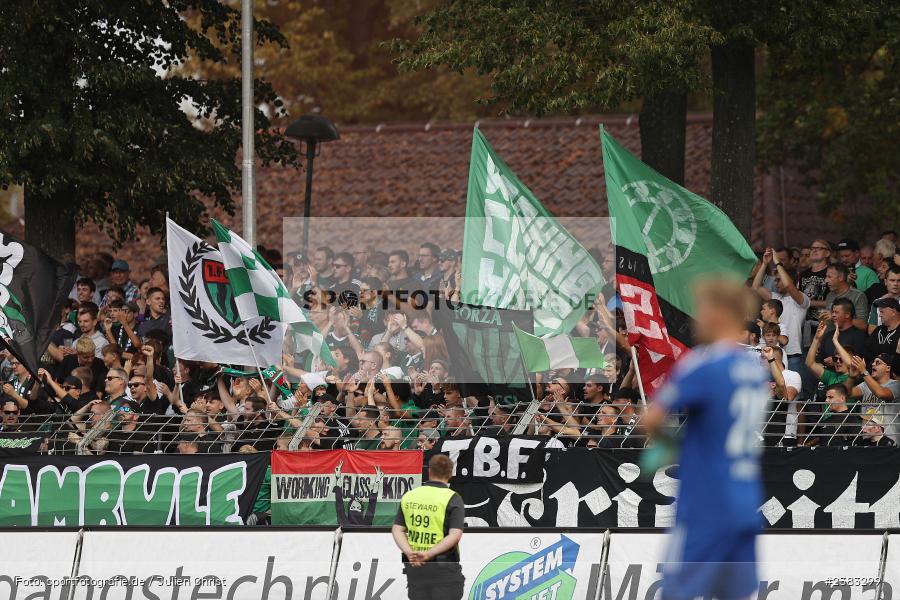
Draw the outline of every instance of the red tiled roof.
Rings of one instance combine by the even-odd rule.
[[[341,140],[325,144],[315,162],[312,216],[350,216],[464,216],[473,123],[446,124],[404,124],[341,127]],[[637,155],[641,152],[637,117],[605,116],[566,119],[481,121],[478,125],[503,159],[554,215],[565,217],[607,216],[607,212],[598,125],[601,121],[622,144]],[[304,173],[281,168],[268,168],[257,172],[257,241],[267,247],[282,248],[282,218],[303,215]],[[712,115],[698,114],[688,116],[685,186],[706,198],[709,193]],[[809,192],[790,189],[790,215],[806,213],[801,229],[789,218],[789,238],[794,242],[808,242],[811,237],[832,233],[824,219],[808,219],[814,210]],[[161,253],[159,238],[143,231],[116,253],[130,262],[136,279],[146,275],[155,257]],[[78,232],[77,255],[80,261],[100,250],[112,251],[112,244],[92,226]],[[756,247],[764,242],[763,177],[757,175],[752,241]],[[240,231],[240,208],[234,218],[219,214],[225,224]]]

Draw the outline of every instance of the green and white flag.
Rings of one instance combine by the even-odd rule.
[[[318,358],[325,364],[336,367],[337,365],[323,336],[313,322],[308,320],[291,324],[291,332],[295,353],[300,355],[299,363],[295,360],[295,367],[308,371],[313,371],[316,367],[314,359]]]
[[[595,338],[573,337],[563,334],[540,337],[529,334],[514,326],[515,332],[521,351],[524,363],[529,372],[543,372],[551,370],[566,368],[591,368],[600,369],[605,366],[604,356]]]
[[[535,334],[568,333],[591,303],[584,300],[599,292],[605,282],[600,267],[587,251],[548,211],[497,155],[477,127],[473,135],[468,187],[461,284],[462,299],[465,303],[506,309],[533,310]]]
[[[226,275],[233,289],[240,318],[244,321],[257,317],[267,317],[275,321],[286,323],[304,322],[308,319],[290,295],[286,287],[273,269],[258,252],[234,232],[229,230],[213,219],[212,223],[226,271]]]

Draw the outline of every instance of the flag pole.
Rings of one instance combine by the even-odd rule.
[[[635,370],[635,374],[637,381],[642,405],[646,410],[647,404],[639,367],[637,350],[635,345],[631,345],[631,354],[633,363]]]
[[[172,339],[172,349],[175,360],[175,365],[176,373],[181,380],[182,378],[181,363],[177,353],[177,350],[175,346],[175,337],[173,334]],[[168,234],[169,229],[168,224],[170,220],[169,212],[166,210],[166,219],[167,225],[166,229],[167,235],[166,241],[167,247],[167,261],[170,250]],[[181,383],[178,384],[178,391],[179,397],[182,403],[186,403],[183,392],[183,379]]]
[[[242,322],[243,328],[247,336],[247,341],[250,348],[253,359],[263,387],[266,393],[267,400],[272,403],[272,398],[265,378],[263,374],[256,354],[255,349],[245,322]]]

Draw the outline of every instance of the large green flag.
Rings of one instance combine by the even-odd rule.
[[[691,283],[699,276],[715,273],[725,273],[746,278],[756,261],[756,257],[746,241],[725,213],[708,201],[667,179],[629,153],[601,126],[602,149],[609,208],[615,245],[646,257],[658,296],[689,316],[693,314]]]
[[[570,332],[604,282],[600,267],[585,249],[545,208],[499,157],[476,127],[473,137],[468,187],[462,270],[461,293],[464,302],[498,308],[534,311],[534,330],[537,335]]]

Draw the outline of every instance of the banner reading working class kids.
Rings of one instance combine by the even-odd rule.
[[[422,467],[423,455],[421,451],[362,451],[334,450],[309,453],[297,453],[278,451],[272,452],[272,521],[274,525],[356,525],[389,526],[393,523],[402,495],[422,483]]]
[[[0,527],[38,527],[112,525],[165,526],[241,525],[251,512],[264,478],[269,457],[267,453],[232,455],[139,455],[114,457],[68,456],[50,456],[16,457],[2,463],[0,478]]]

